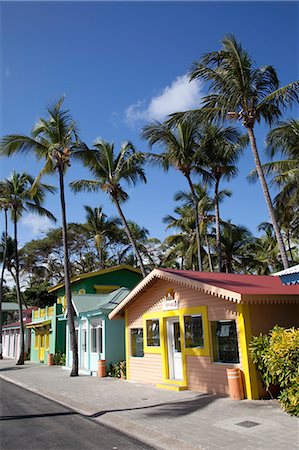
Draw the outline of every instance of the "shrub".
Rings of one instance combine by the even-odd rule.
[[[299,415],[299,329],[292,328],[286,329],[276,326],[266,335],[262,335],[253,338],[250,344],[250,351],[251,357],[260,372],[263,381],[267,390],[270,389],[271,384],[279,386],[281,390],[278,399],[285,410],[292,414]]]
[[[110,364],[109,367],[108,374],[106,374],[110,377],[121,378],[121,377],[126,378],[126,363],[125,361],[121,361],[119,362],[114,364]]]
[[[58,351],[58,352],[54,354],[53,359],[54,365],[63,366],[64,366],[66,361],[66,356],[64,352]]]

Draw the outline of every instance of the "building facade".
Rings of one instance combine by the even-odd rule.
[[[20,321],[15,321],[10,323],[9,323],[2,326],[2,348],[3,356],[9,358],[13,358],[18,359],[20,351]],[[32,312],[38,308],[35,307],[23,310],[24,335],[25,353],[30,353],[31,343],[31,335],[30,330],[26,328],[26,324],[31,323]]]
[[[61,304],[56,304],[43,308],[39,308],[32,312],[32,320],[26,327],[31,331],[31,340],[30,361],[43,364],[48,364],[48,354],[55,354],[59,352],[65,353],[65,321],[63,320],[63,308]]]
[[[72,301],[76,315],[75,324],[78,347],[79,367],[81,373],[92,375],[96,375],[98,368],[98,360],[104,360],[108,369],[110,363],[114,363],[125,360],[125,320],[113,321],[108,320],[108,314],[131,292],[126,288],[120,288],[108,294],[73,295]],[[66,343],[66,367],[72,367],[72,353],[70,345],[69,328],[67,324]]]
[[[287,327],[299,325],[299,291],[296,286],[283,286],[279,280],[273,277],[184,271],[165,269],[155,269],[110,313],[109,318],[113,319],[126,318],[126,348],[127,376],[129,380],[154,384],[162,388],[178,390],[189,389],[220,394],[229,394],[226,368],[240,368],[243,378],[245,394],[248,399],[259,398],[259,388],[255,369],[249,357],[248,345],[252,336],[269,330],[276,324]]]

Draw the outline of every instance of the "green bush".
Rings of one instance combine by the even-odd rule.
[[[54,365],[63,366],[65,366],[66,358],[66,356],[64,352],[58,351],[58,352],[54,354],[53,359]]]
[[[121,361],[119,362],[114,364],[110,364],[107,376],[109,377],[122,378],[120,377],[126,378],[126,363],[125,361]]]
[[[256,365],[260,373],[266,389],[269,390],[271,385],[278,385],[280,388],[280,393],[278,399],[285,410],[290,413],[299,416],[299,329],[292,328],[286,329],[276,326],[266,335],[262,335],[253,338],[250,344],[250,354],[253,361]]]

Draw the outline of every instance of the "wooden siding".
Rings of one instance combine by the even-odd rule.
[[[208,294],[202,293],[197,290],[170,283],[162,280],[157,280],[137,297],[127,308],[128,314],[128,324],[129,328],[143,328],[143,314],[163,311],[161,299],[165,296],[168,289],[171,288],[179,294],[179,308],[187,308],[207,305],[209,321],[237,319],[236,305],[230,301],[217,298]],[[213,363],[212,356],[187,356],[186,357],[187,378],[188,388],[193,390],[223,394],[228,394],[228,385],[227,381],[226,368],[231,367],[241,367],[241,364],[238,365]],[[158,383],[163,382],[162,371],[162,354],[145,354],[143,358],[129,358],[130,374],[130,380],[139,382],[154,383]],[[239,342],[239,354],[241,358],[240,344]],[[210,341],[210,348],[212,353],[212,344]],[[237,328],[238,324],[236,320]]]
[[[160,354],[145,354],[143,358],[131,357],[130,360],[130,380],[137,382],[155,384],[162,382],[162,358]]]

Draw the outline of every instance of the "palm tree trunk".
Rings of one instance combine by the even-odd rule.
[[[70,276],[69,266],[68,245],[67,227],[66,216],[66,210],[64,188],[64,175],[62,170],[59,170],[60,197],[61,204],[62,222],[62,232],[64,252],[64,270],[65,288],[65,292],[67,308],[67,319],[69,328],[71,349],[73,357],[72,360],[72,367],[71,371],[70,376],[78,376],[78,347],[76,337],[74,319],[74,311],[71,299]]]
[[[7,209],[4,209],[5,224],[4,237],[3,259],[3,260],[1,272],[0,287],[0,359],[3,359],[2,340],[2,307],[3,293],[4,275],[6,264],[7,245],[8,227],[8,213]]]
[[[213,266],[211,255],[210,244],[209,239],[207,233],[206,234],[206,241],[208,257],[209,266],[210,272],[213,272],[214,271]]]
[[[280,228],[276,219],[273,204],[270,195],[266,180],[263,172],[254,134],[252,126],[247,128],[250,141],[251,147],[256,168],[261,185],[268,210],[273,226],[275,232],[276,238],[278,245],[284,268],[286,270],[289,266],[288,260],[284,243],[282,237]]]
[[[19,274],[19,263],[18,246],[17,223],[17,213],[15,209],[13,211],[14,235],[14,242],[15,264],[15,272],[16,292],[18,304],[19,317],[20,327],[20,352],[18,360],[16,365],[23,365],[25,358],[25,353],[24,330],[23,316],[22,305],[22,301],[20,289]]]
[[[289,251],[291,260],[294,261],[294,257],[293,256],[291,243],[290,238],[290,232],[291,231],[287,230],[287,235],[288,251]]]
[[[216,235],[216,242],[218,257],[218,272],[222,272],[222,254],[220,236],[220,223],[219,202],[219,181],[216,181],[215,184],[214,192],[215,212]]]
[[[197,252],[198,260],[198,270],[202,272],[202,260],[201,256],[200,235],[200,218],[198,212],[197,204],[198,200],[196,195],[192,181],[189,175],[185,173],[185,176],[188,182],[192,196],[194,204],[195,213],[196,229]]]
[[[141,256],[138,250],[135,242],[133,238],[129,229],[128,225],[117,198],[114,198],[113,200],[116,207],[118,211],[118,213],[122,221],[125,231],[127,235],[136,257],[143,277],[147,276],[146,275],[145,269],[142,260]]]

